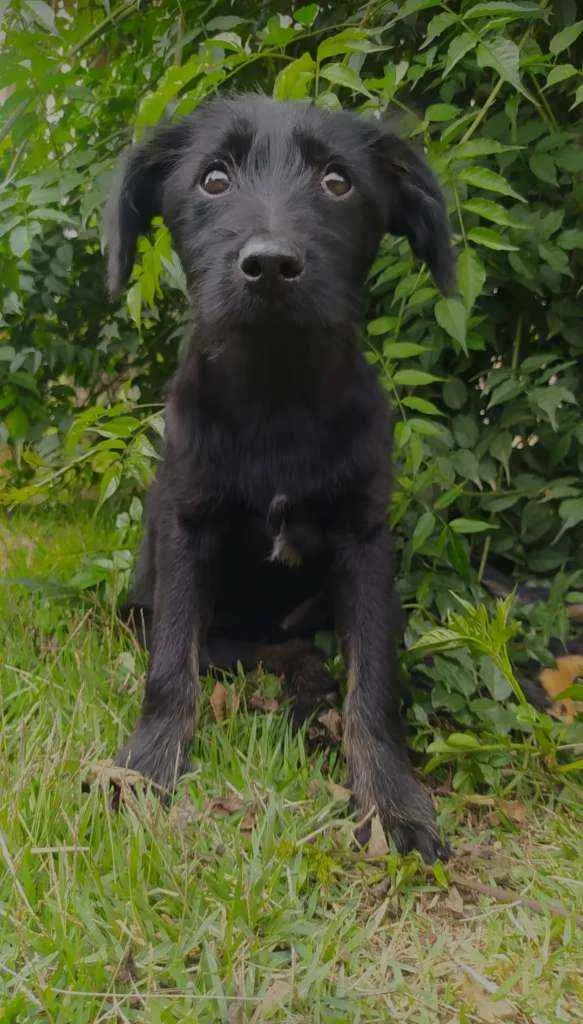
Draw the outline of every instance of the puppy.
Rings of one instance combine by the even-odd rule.
[[[444,292],[453,285],[454,260],[444,202],[437,183],[421,155],[378,122],[349,113],[329,113],[306,104],[244,97],[210,102],[179,123],[163,125],[125,155],[119,189],[109,210],[109,285],[117,295],[130,276],[138,237],[160,213],[170,230],[187,277],[195,326],[190,350],[168,389],[166,452],[150,496],[146,535],[131,601],[151,639],[150,665],[139,723],[118,756],[118,763],[140,771],[166,792],[189,766],[188,751],[196,724],[201,667],[262,664],[283,675],[300,700],[304,687],[324,693],[333,686],[312,640],[315,629],[333,625],[341,643],[348,679],[343,742],[357,808],[364,815],[374,807],[401,852],[416,847],[428,862],[449,853],[440,838],[431,801],[410,770],[400,715],[395,645],[396,622],[389,527],[391,429],[387,398],[360,350],[358,324],[363,284],[384,232],[405,236]]]

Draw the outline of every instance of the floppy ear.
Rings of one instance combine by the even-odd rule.
[[[451,233],[444,198],[436,178],[428,166],[423,156],[410,145],[394,135],[386,133],[381,139],[380,148],[383,170],[387,184],[386,229],[389,233],[407,237],[416,256],[427,264],[438,287],[446,294],[451,293],[455,286],[455,254],[451,244]]]
[[[157,128],[143,141],[127,150],[121,161],[117,188],[108,204],[106,212],[106,231],[108,251],[108,285],[110,293],[114,296],[118,295],[130,276],[135,256],[138,237],[146,232],[153,217],[161,213],[164,181],[183,152],[189,137],[189,122],[184,121],[177,124],[164,125]]]

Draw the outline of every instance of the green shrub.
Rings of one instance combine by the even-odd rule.
[[[583,544],[583,309],[581,305],[583,154],[581,126],[583,21],[575,21],[577,4],[411,0],[401,3],[313,4],[231,3],[125,4],[100,10],[93,4],[56,5],[14,0],[4,12],[0,159],[4,175],[0,205],[2,442],[10,446],[2,480],[3,500],[69,500],[80,487],[94,487],[100,503],[117,501],[123,509],[145,484],[157,456],[149,431],[159,426],[157,403],[185,339],[185,281],[163,226],[143,241],[127,298],[118,306],[108,301],[103,285],[101,210],[115,159],[123,145],[165,116],[180,117],[217,90],[259,88],[281,99],[308,99],[331,109],[347,105],[377,117],[388,108],[398,115],[400,130],[425,148],[447,191],[459,255],[459,296],[440,298],[423,267],[415,265],[405,242],[387,237],[372,271],[367,297],[366,349],[391,397],[395,413],[396,491],[391,515],[400,554],[402,594],[413,609],[412,634],[454,607],[452,589],[476,600],[483,596],[477,580],[490,559],[517,575],[557,575],[561,597],[578,584]],[[434,698],[419,696],[416,721],[442,705],[452,714],[502,730],[502,685],[459,653],[439,656],[430,670]],[[527,646],[532,651],[552,627],[543,615]],[[492,695],[480,709],[476,697],[486,687]],[[453,672],[465,694],[445,685]],[[128,521],[117,520],[126,547]]]

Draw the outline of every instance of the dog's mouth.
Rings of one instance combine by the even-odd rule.
[[[313,319],[312,304],[305,288],[300,288],[296,279],[292,284],[283,279],[273,286],[261,281],[251,285],[246,284],[242,291],[240,315],[244,320],[265,320],[275,316],[294,322],[309,320]]]

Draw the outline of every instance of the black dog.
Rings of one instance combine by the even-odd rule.
[[[111,292],[118,293],[131,273],[137,238],[157,213],[165,218],[188,277],[196,328],[191,350],[169,387],[166,454],[150,497],[148,527],[132,601],[152,622],[151,660],[141,718],[117,761],[147,775],[166,792],[188,767],[188,749],[195,729],[201,666],[258,663],[284,675],[301,700],[304,685],[324,692],[333,686],[309,637],[332,621],[340,639],[348,673],[344,739],[351,784],[360,812],[375,808],[401,851],[417,847],[427,861],[448,855],[440,840],[430,798],[411,774],[400,720],[392,604],[391,538],[385,521],[390,494],[390,429],[387,400],[358,346],[359,295],[383,233],[405,235],[444,291],[452,285],[454,263],[444,204],[437,183],[422,158],[378,122],[348,113],[326,113],[304,103],[278,104],[260,97],[211,102],[180,123],[162,126],[126,156],[119,195],[110,209],[109,275]]]

